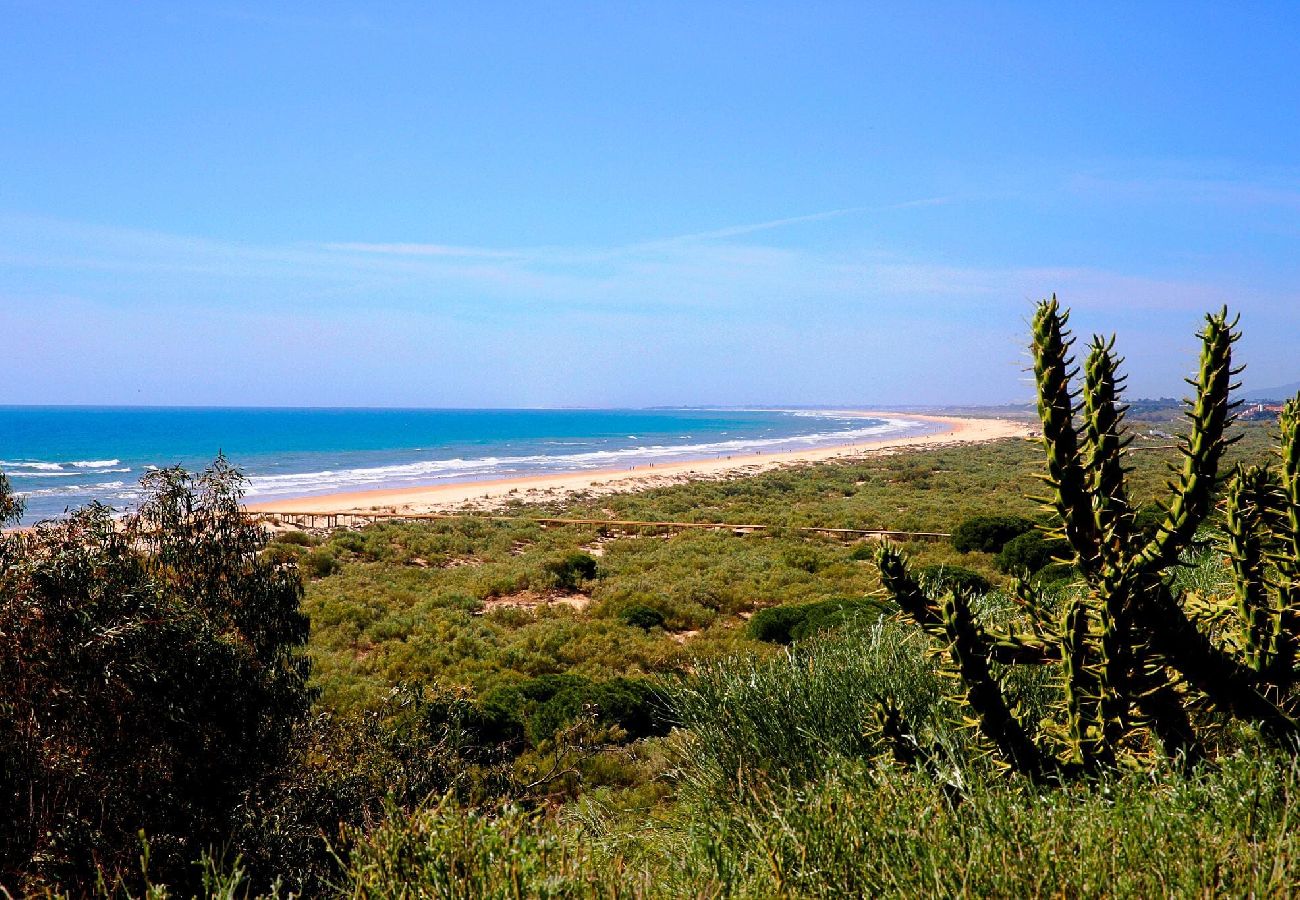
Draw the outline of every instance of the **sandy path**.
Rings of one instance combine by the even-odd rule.
[[[480,510],[494,510],[512,501],[533,502],[557,500],[576,493],[601,494],[629,492],[681,483],[688,480],[731,478],[788,466],[888,453],[901,449],[983,442],[1029,435],[1028,425],[1007,420],[860,411],[852,415],[924,421],[944,425],[945,429],[931,434],[783,452],[759,453],[697,460],[641,465],[626,469],[577,472],[342,493],[270,501],[248,505],[250,512],[311,512],[386,511],[412,513],[438,512],[470,508]]]

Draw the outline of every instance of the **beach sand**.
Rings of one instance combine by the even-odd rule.
[[[779,468],[889,454],[910,449],[992,441],[1030,435],[1027,424],[1001,419],[960,417],[859,411],[851,414],[867,417],[917,420],[942,425],[944,430],[929,434],[782,452],[760,453],[642,465],[624,469],[576,472],[321,495],[248,504],[249,512],[282,513],[396,512],[405,514],[462,511],[493,511],[513,502],[533,503],[559,501],[576,494],[599,495],[637,491],[695,480],[718,480],[750,475]]]

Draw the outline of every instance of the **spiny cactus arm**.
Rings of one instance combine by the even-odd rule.
[[[1075,395],[1071,390],[1071,381],[1076,372],[1071,369],[1070,347],[1073,342],[1067,329],[1069,313],[1062,311],[1054,294],[1051,299],[1039,302],[1032,324],[1031,351],[1033,355],[1039,417],[1042,424],[1042,439],[1047,458],[1047,474],[1043,477],[1054,492],[1049,502],[1060,517],[1065,538],[1077,553],[1081,565],[1088,566],[1096,554],[1096,539],[1091,498],[1087,492],[1085,469],[1074,422]]]
[[[1277,606],[1278,612],[1273,681],[1286,687],[1295,680],[1295,668],[1300,637],[1300,393],[1284,405],[1280,418],[1280,453],[1281,457],[1279,494],[1280,507],[1275,526],[1278,547],[1276,560],[1278,581]]]
[[[1232,379],[1241,371],[1232,369],[1232,345],[1239,339],[1238,318],[1229,320],[1226,308],[1206,318],[1206,325],[1200,334],[1202,349],[1197,380],[1188,382],[1197,390],[1187,413],[1191,423],[1189,434],[1181,443],[1180,450],[1184,458],[1182,470],[1158,532],[1141,551],[1136,565],[1148,574],[1175,564],[1212,507],[1215,482],[1220,461],[1231,440],[1225,437],[1226,428],[1233,422],[1236,405],[1230,402],[1231,391],[1238,386]]]
[[[1041,778],[1047,771],[1047,758],[1033,742],[1004,700],[1000,686],[989,670],[990,655],[987,638],[975,620],[966,599],[958,593],[949,593],[944,599],[942,609],[944,624],[950,643],[949,652],[965,686],[965,700],[976,713],[980,730],[992,742],[1006,762],[1018,771],[1034,779]]]
[[[1249,665],[1257,672],[1263,673],[1272,664],[1276,640],[1274,620],[1279,617],[1271,607],[1269,586],[1266,577],[1266,543],[1271,496],[1274,486],[1267,470],[1259,466],[1246,467],[1238,466],[1231,479],[1226,494],[1224,524],[1226,536],[1226,548],[1232,569],[1239,617],[1243,633],[1243,645]]]
[[[911,617],[922,629],[939,638],[947,638],[941,604],[928,595],[911,572],[904,553],[892,545],[884,544],[877,553],[876,561],[880,571],[882,583],[900,609]],[[1021,635],[1013,633],[982,632],[988,641],[988,651],[994,661],[1003,664],[1047,664],[1060,659],[1060,646],[1045,635]]]
[[[1184,766],[1189,768],[1202,760],[1205,755],[1204,747],[1197,737],[1187,712],[1185,699],[1170,681],[1165,671],[1160,667],[1149,667],[1148,671],[1138,676],[1139,689],[1136,702],[1140,716],[1149,723],[1165,754],[1172,758],[1180,758]]]
[[[901,709],[892,699],[887,699],[877,707],[875,714],[875,734],[889,749],[895,760],[905,766],[912,767],[919,759],[919,745],[910,730],[906,727]]]
[[[1097,559],[1079,561],[1085,575],[1095,575],[1097,570],[1117,561],[1127,552],[1133,531],[1132,514],[1125,488],[1126,470],[1123,463],[1123,451],[1131,439],[1124,434],[1123,420],[1127,408],[1120,403],[1125,377],[1118,374],[1119,361],[1114,354],[1114,336],[1108,339],[1094,335],[1085,367],[1084,407],[1085,421],[1084,429],[1086,452],[1085,467],[1088,489],[1092,496],[1094,527],[1097,540]]]
[[[906,555],[896,547],[884,542],[876,553],[876,563],[879,568],[882,584],[902,611],[906,613],[923,629],[935,635],[945,635],[941,607],[930,599],[910,570]]]
[[[1188,619],[1164,583],[1158,582],[1144,584],[1141,589],[1150,601],[1133,607],[1137,622],[1148,634],[1152,651],[1223,712],[1236,717],[1258,722],[1267,735],[1276,738],[1294,738],[1300,731],[1300,724],[1262,694],[1256,687],[1258,678],[1252,670],[1218,648]]]
[[[988,640],[989,654],[992,661],[1005,665],[1045,665],[1058,662],[1062,659],[1062,649],[1059,642],[1045,640],[1040,637],[988,629],[984,633]]]
[[[1109,748],[1116,748],[1130,727],[1130,712],[1133,700],[1132,675],[1136,657],[1127,609],[1129,604],[1131,583],[1114,567],[1109,565],[1103,570],[1098,600],[1100,625],[1099,711],[1104,731],[1104,740]]]
[[[1067,607],[1062,634],[1065,697],[1068,720],[1068,735],[1073,762],[1088,771],[1113,762],[1113,755],[1104,739],[1103,725],[1098,708],[1098,678],[1090,659],[1089,608],[1082,597],[1076,597]]]

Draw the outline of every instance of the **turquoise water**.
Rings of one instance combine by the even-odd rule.
[[[0,407],[0,467],[27,501],[27,522],[54,516],[94,500],[125,510],[140,499],[138,479],[151,468],[178,464],[197,470],[222,452],[248,476],[247,497],[252,500],[595,469],[624,468],[645,463],[799,449],[930,430],[910,420],[854,417],[832,411],[804,412],[728,410],[471,410],[29,407]]]

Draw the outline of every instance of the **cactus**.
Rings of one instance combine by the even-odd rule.
[[[1031,615],[1026,632],[998,632],[981,626],[961,593],[933,596],[922,590],[899,549],[884,545],[876,556],[884,585],[903,612],[934,638],[946,642],[975,724],[1007,765],[1035,779],[1059,779],[1111,767],[1158,744],[1167,753],[1193,762],[1203,753],[1190,712],[1200,704],[1258,724],[1262,734],[1292,748],[1300,747],[1300,724],[1290,713],[1300,641],[1300,396],[1287,403],[1281,416],[1280,469],[1237,468],[1224,500],[1225,549],[1231,564],[1241,634],[1234,649],[1202,630],[1173,590],[1170,572],[1215,507],[1214,489],[1223,455],[1234,439],[1225,434],[1234,419],[1232,347],[1240,335],[1226,309],[1206,316],[1199,368],[1188,405],[1189,430],[1179,447],[1183,461],[1155,535],[1146,540],[1138,533],[1126,488],[1123,382],[1112,338],[1093,337],[1083,367],[1082,390],[1076,393],[1068,318],[1054,297],[1039,304],[1032,323],[1032,350],[1050,495],[1044,499],[1086,585],[1054,623],[1027,584],[1018,581],[1014,592]],[[1015,665],[1060,666],[1063,723],[1030,732],[1005,699],[997,667]]]

